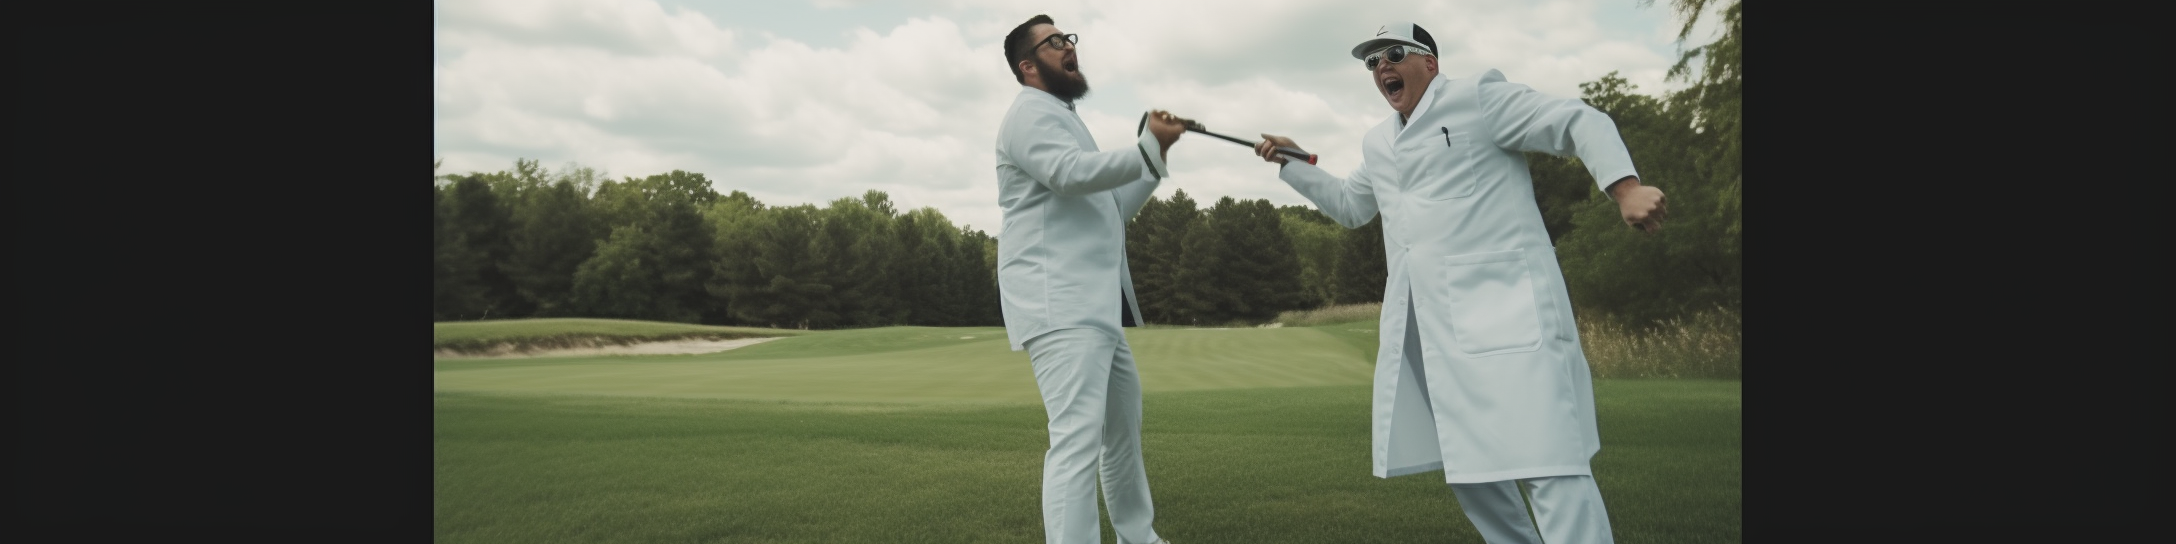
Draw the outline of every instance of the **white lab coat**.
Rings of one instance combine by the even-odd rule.
[[[1612,120],[1581,101],[1544,95],[1490,70],[1464,79],[1436,76],[1407,124],[1395,114],[1364,136],[1362,163],[1344,180],[1296,160],[1281,169],[1280,177],[1345,227],[1357,228],[1381,212],[1388,269],[1373,397],[1373,474],[1383,478],[1442,469],[1447,482],[1464,484],[1561,475],[1591,475],[1589,461],[1599,448],[1589,370],[1580,347],[1561,270],[1538,209],[1524,151],[1580,157],[1600,188],[1636,172]],[[1429,404],[1421,402],[1413,371],[1405,366],[1406,327],[1418,327]],[[1418,323],[1407,323],[1409,304]]]
[[[1012,350],[1023,351],[1025,341],[1055,329],[1092,328],[1122,339],[1122,308],[1129,308],[1133,323],[1142,323],[1125,252],[1125,222],[1140,210],[1166,173],[1155,136],[1141,129],[1135,146],[1101,153],[1084,124],[1069,105],[1043,90],[1024,86],[1001,124],[995,144],[1002,222],[997,261],[1002,310]]]

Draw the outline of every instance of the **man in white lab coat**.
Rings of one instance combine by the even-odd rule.
[[[1003,313],[1012,350],[1026,350],[1048,415],[1049,448],[1045,455],[1042,490],[1046,541],[1055,544],[1091,544],[1101,542],[1096,494],[1099,481],[1120,544],[1164,543],[1152,527],[1154,516],[1141,450],[1141,384],[1122,328],[1141,322],[1126,257],[1124,227],[1165,177],[1164,154],[1183,132],[1183,125],[1167,112],[1152,111],[1138,128],[1137,145],[1101,152],[1072,106],[1088,89],[1074,46],[1079,36],[1060,32],[1049,17],[1039,15],[1018,26],[1005,40],[1006,59],[1022,88],[1006,115],[996,141],[996,168],[1003,213],[997,263]]]
[[[1463,510],[1489,543],[1580,544],[1613,542],[1612,531],[1588,462],[1599,449],[1589,369],[1581,349],[1559,263],[1537,207],[1524,151],[1579,157],[1604,193],[1616,201],[1626,223],[1647,233],[1659,228],[1665,212],[1661,191],[1641,184],[1613,121],[1579,100],[1546,96],[1490,70],[1457,79],[1438,74],[1435,41],[1422,27],[1402,22],[1382,26],[1350,52],[1365,65],[1394,114],[1364,136],[1362,162],[1344,179],[1302,162],[1287,162],[1273,147],[1299,147],[1291,139],[1265,134],[1257,154],[1280,165],[1280,177],[1342,225],[1355,229],[1381,213],[1388,268],[1374,391],[1372,456],[1374,475],[1385,478],[1441,469]]]

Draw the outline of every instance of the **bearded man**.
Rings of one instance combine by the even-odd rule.
[[[1175,116],[1154,110],[1144,118],[1135,147],[1100,152],[1073,106],[1090,88],[1078,65],[1077,35],[1060,32],[1048,16],[1038,15],[1015,28],[1004,41],[1006,60],[1022,88],[1003,120],[996,143],[996,167],[1003,220],[998,247],[998,273],[1004,318],[1012,350],[1026,350],[1047,411],[1049,443],[1044,462],[1042,492],[1046,542],[1054,544],[1093,544],[1101,541],[1096,493],[1099,482],[1119,544],[1164,544],[1152,527],[1154,513],[1141,451],[1141,385],[1123,328],[1141,322],[1125,251],[1125,227],[1167,175],[1163,155],[1185,130]]]

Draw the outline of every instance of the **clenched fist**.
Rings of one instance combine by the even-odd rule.
[[[1649,233],[1659,230],[1667,214],[1665,196],[1658,188],[1641,185],[1637,177],[1627,177],[1609,187],[1611,196],[1618,204],[1622,218],[1628,226]]]
[[[1169,148],[1176,142],[1186,129],[1180,118],[1164,110],[1152,110],[1148,117],[1148,129],[1156,138],[1160,146],[1160,151],[1167,158]]]
[[[1286,164],[1288,158],[1277,152],[1277,147],[1287,147],[1295,149],[1302,149],[1294,142],[1286,137],[1261,134],[1264,140],[1255,146],[1255,152],[1266,161],[1282,165]]]

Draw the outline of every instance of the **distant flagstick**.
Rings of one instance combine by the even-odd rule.
[[[1252,148],[1256,147],[1260,143],[1241,139],[1208,131],[1204,126],[1193,120],[1182,118],[1178,120],[1183,123],[1187,130],[1207,135]],[[1295,148],[1279,146],[1275,149],[1280,153],[1296,159],[1300,159],[1311,165],[1317,164],[1318,156]],[[1148,116],[1145,112],[1141,122],[1144,129]]]

